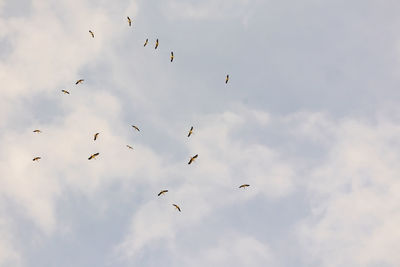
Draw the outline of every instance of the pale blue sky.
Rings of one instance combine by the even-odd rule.
[[[300,1],[226,0],[187,1],[179,0],[70,1],[66,0],[0,0],[0,78],[2,82],[0,106],[0,266],[26,267],[147,266],[276,266],[280,267],[399,266],[400,260],[396,247],[400,240],[400,233],[397,229],[400,222],[399,139],[399,54],[400,2],[307,0]],[[87,161],[94,152],[101,152],[97,160]],[[186,163],[196,153],[199,157],[191,166]],[[245,190],[237,189],[243,182],[251,185]],[[164,188],[170,191],[158,198],[157,193]],[[186,137],[190,126],[194,126],[194,135]],[[173,202],[181,206],[181,214],[173,208]],[[41,162],[32,162],[33,156],[42,156]],[[98,141],[92,141],[95,132],[100,132]],[[158,49],[153,49],[156,37],[160,42]],[[175,54],[174,63],[169,60],[171,50]],[[132,27],[128,26],[126,16],[132,18]],[[74,85],[79,78],[86,79],[82,84]],[[132,124],[138,125],[141,131],[133,131]],[[35,129],[42,129],[42,134],[31,133]],[[61,94],[62,89],[70,91],[70,95]],[[225,84],[226,73],[230,75],[229,83]],[[94,40],[87,30],[95,33]],[[146,37],[150,43],[143,47]]]

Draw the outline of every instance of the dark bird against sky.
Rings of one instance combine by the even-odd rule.
[[[88,160],[95,159],[96,159],[96,158],[99,154],[100,153],[95,153],[91,155],[88,159]]]
[[[198,156],[198,154],[194,155],[196,156],[191,157],[188,163],[189,164],[191,164]]]
[[[137,126],[133,125],[131,125],[133,128],[140,132],[140,130]]]
[[[159,196],[168,192],[168,190],[163,190],[159,192],[158,195]]]
[[[190,129],[187,137],[190,137],[192,135],[193,131],[193,125]]]
[[[181,210],[179,206],[175,204],[171,204],[180,212],[181,212]]]

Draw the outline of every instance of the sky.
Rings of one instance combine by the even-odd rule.
[[[189,0],[0,0],[0,267],[57,267],[193,266],[328,267],[340,266],[395,267],[400,265],[398,246],[400,239],[400,114],[400,33],[400,1],[344,0],[205,0],[201,1]],[[189,157],[199,154],[195,162],[188,165]],[[88,160],[89,155],[99,152],[97,160]],[[169,189],[165,195],[157,196],[162,189]],[[187,134],[192,125],[195,129],[188,139]],[[36,155],[42,157],[38,162],[31,161]],[[240,184],[250,184],[246,189],[239,189]],[[128,26],[127,15],[132,19],[132,27]],[[155,39],[159,39],[159,47],[154,49]],[[170,51],[174,52],[174,61],[170,62]],[[181,213],[171,205],[178,203]],[[140,133],[130,126],[138,125]],[[32,133],[39,128],[43,133]],[[225,83],[227,73],[231,79]]]

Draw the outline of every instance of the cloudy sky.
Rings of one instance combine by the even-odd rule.
[[[400,1],[344,0],[119,0],[0,0],[0,267],[173,266],[217,266],[332,267],[341,266],[396,267],[400,265],[399,243],[400,239],[400,32]],[[192,165],[186,163],[195,153],[200,155]],[[96,152],[101,153],[97,159],[88,161],[87,157]],[[167,194],[157,198],[157,192],[168,188]],[[186,138],[189,127],[194,126],[193,136]],[[95,132],[100,132],[97,142],[92,140]],[[179,204],[183,212],[175,210],[173,203]],[[244,182],[251,185],[245,189],[238,189]],[[39,162],[31,161],[36,155],[42,158]],[[132,19],[132,27],[128,27],[127,16]],[[158,37],[160,44],[155,51],[154,44]],[[139,126],[140,132],[133,130],[132,124]],[[226,73],[230,75],[229,83],[225,84]],[[170,51],[176,55],[170,63]],[[84,79],[83,83],[75,85],[77,79]],[[42,130],[40,134],[33,133],[34,128]],[[147,37],[150,44],[142,47]]]

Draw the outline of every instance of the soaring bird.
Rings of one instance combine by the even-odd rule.
[[[240,188],[245,188],[251,186],[248,184],[243,184],[238,187]]]
[[[37,129],[36,129],[32,132],[37,133],[41,133],[41,130]]]
[[[133,147],[129,145],[126,146],[130,149],[133,149]]]
[[[227,84],[229,80],[229,74],[227,74],[225,83]]]
[[[32,161],[38,161],[42,158],[40,157],[36,157],[32,159],[34,160]]]
[[[190,137],[193,132],[193,125],[190,129],[187,137]]]
[[[127,18],[129,26],[131,26],[131,20],[129,16],[127,16]]]
[[[99,154],[100,153],[95,153],[91,155],[88,159],[88,160],[95,159]]]
[[[158,195],[159,196],[168,192],[168,190],[163,190],[159,192]]]
[[[75,85],[76,83],[76,85],[83,82],[85,80],[83,79],[78,79],[80,80],[76,81]]]
[[[191,157],[188,163],[189,164],[191,164],[198,156],[198,154],[194,155],[196,156]]]
[[[157,38],[156,40],[155,49],[157,49],[159,44],[159,42]]]
[[[179,206],[175,204],[171,204],[180,212],[181,212],[181,210]]]
[[[174,57],[174,53],[171,51],[170,61],[173,62]]]
[[[94,141],[96,141],[99,134],[100,133],[95,133],[94,136]]]
[[[144,44],[144,48],[148,43],[148,39],[146,39]]]
[[[133,128],[140,132],[140,130],[137,126],[133,125],[131,125]]]
[[[91,34],[92,38],[94,38],[94,34],[90,29],[89,32]]]
[[[65,90],[60,90],[65,94],[70,94],[69,91]]]

